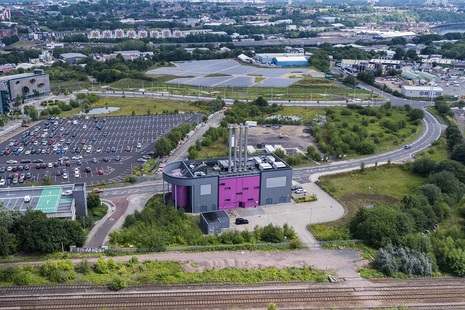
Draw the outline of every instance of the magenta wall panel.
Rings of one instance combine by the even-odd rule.
[[[180,207],[187,208],[188,206],[189,198],[189,187],[187,186],[180,186],[172,185],[172,190],[173,204],[174,202],[174,198],[175,196],[177,200],[175,205],[179,208]]]
[[[259,205],[260,183],[260,176],[255,176],[241,177],[235,178],[221,179],[219,186],[219,210],[225,210],[232,209],[240,207],[251,207]]]

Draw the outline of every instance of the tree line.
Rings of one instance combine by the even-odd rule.
[[[398,271],[407,274],[429,275],[436,271],[448,272],[460,276],[465,276],[465,233],[462,228],[465,221],[465,208],[461,204],[465,191],[465,147],[461,133],[456,125],[449,125],[445,132],[446,144],[451,158],[437,162],[426,157],[418,159],[409,166],[412,172],[425,178],[425,183],[416,188],[412,194],[404,197],[400,202],[394,205],[380,205],[370,209],[360,208],[350,223],[350,231],[353,237],[367,240],[370,244],[379,249],[375,264],[379,270],[390,276],[395,275]]]

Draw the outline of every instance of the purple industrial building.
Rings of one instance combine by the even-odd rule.
[[[176,208],[183,208],[187,212],[198,213],[216,211],[225,211],[237,208],[248,208],[263,205],[290,202],[291,196],[292,168],[275,155],[270,153],[258,154],[247,154],[247,127],[242,125],[229,127],[229,148],[228,157],[190,160],[171,163],[166,165],[163,170],[163,189],[165,201],[170,197]],[[167,181],[171,186],[165,186]],[[171,187],[171,196],[168,192]]]

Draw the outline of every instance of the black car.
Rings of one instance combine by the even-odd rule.
[[[85,167],[85,169],[84,169],[86,173],[90,173],[91,172],[91,168],[89,167]]]
[[[235,223],[236,225],[249,224],[249,221],[247,219],[243,218],[236,218]]]

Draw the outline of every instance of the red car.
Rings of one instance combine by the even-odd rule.
[[[5,152],[5,155],[10,155],[11,154],[11,150],[9,149],[8,148]]]
[[[127,151],[125,152],[131,152],[131,147],[129,146],[127,146],[125,150]]]
[[[86,144],[86,139],[82,139],[81,142],[82,145]]]
[[[103,175],[104,173],[105,172],[101,169],[99,170],[98,171],[98,175]]]

